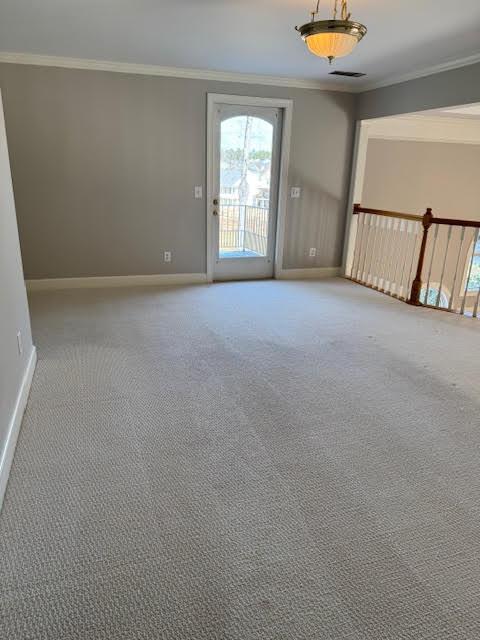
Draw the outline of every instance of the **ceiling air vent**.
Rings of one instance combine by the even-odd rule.
[[[340,71],[336,71],[330,72],[330,75],[334,75],[348,77],[352,77],[356,78],[365,76],[367,74],[359,72]]]

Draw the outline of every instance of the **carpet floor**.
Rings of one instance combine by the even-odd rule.
[[[39,359],[0,519],[0,637],[10,640],[451,640],[480,639],[480,366],[478,321],[431,310],[417,309],[343,280],[318,282],[269,281],[178,287],[43,292],[31,295],[34,337]]]

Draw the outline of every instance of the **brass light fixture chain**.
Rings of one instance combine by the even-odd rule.
[[[352,14],[348,12],[348,8],[347,4],[348,0],[342,0],[342,5],[340,10],[341,14],[341,20],[349,20]],[[315,18],[318,14],[320,10],[320,0],[317,0],[317,4],[315,5],[315,9],[311,12],[312,22],[315,22]],[[333,9],[333,19],[336,21],[338,12],[338,0],[334,0]]]
[[[347,4],[347,0],[342,0],[341,14],[342,20],[347,21],[350,19],[351,14],[349,13],[348,12]]]
[[[341,19],[345,21],[349,20],[351,15],[348,11],[347,0],[341,0]],[[311,13],[312,22],[314,22],[317,15],[318,15],[319,11],[320,0],[317,0],[315,8]],[[338,8],[338,0],[334,0],[333,15],[333,20],[337,20]]]

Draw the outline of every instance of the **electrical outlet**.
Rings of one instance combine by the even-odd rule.
[[[295,199],[300,198],[301,194],[301,188],[299,187],[292,187],[291,190],[291,198]]]
[[[164,254],[164,262],[168,263],[171,262],[172,259],[172,255],[171,251],[165,251]]]
[[[22,337],[21,332],[17,332],[17,344],[19,355],[22,355],[23,353],[23,348]]]
[[[310,248],[309,253],[309,257],[316,257],[316,248]]]
[[[195,186],[194,191],[194,195],[195,199],[202,199],[203,195],[203,190],[202,186]]]

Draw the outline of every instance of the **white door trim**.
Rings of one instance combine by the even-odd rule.
[[[274,274],[276,278],[282,270],[288,184],[288,175],[293,107],[293,101],[288,99],[267,98],[209,93],[207,97],[207,180],[206,215],[206,248],[207,282],[212,282],[214,265],[213,254],[213,237],[212,210],[214,176],[213,175],[213,149],[214,109],[217,104],[228,104],[244,106],[254,106],[279,108],[283,110],[283,120],[278,192],[277,226],[275,248]]]
[[[352,164],[352,171],[347,206],[342,268],[342,275],[346,274],[350,269],[356,231],[357,216],[353,217],[353,207],[355,203],[361,204],[366,164],[369,136],[368,121],[358,121],[356,127]]]
[[[0,512],[6,490],[9,475],[14,456],[15,449],[28,399],[37,360],[37,354],[35,346],[33,346],[29,358],[18,393],[12,415],[7,430],[6,438],[3,451],[0,450]]]

